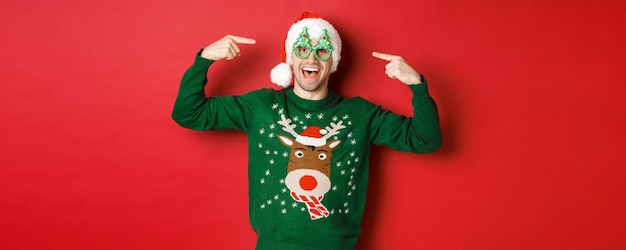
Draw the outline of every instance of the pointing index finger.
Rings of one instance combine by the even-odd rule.
[[[390,61],[394,60],[398,58],[398,56],[384,53],[378,52],[372,52],[372,56],[376,58],[378,58],[386,61]]]
[[[242,44],[255,44],[256,42],[256,40],[251,38],[242,37],[238,36],[230,35],[230,38],[237,43]]]

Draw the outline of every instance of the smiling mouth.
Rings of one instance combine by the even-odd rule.
[[[302,69],[302,73],[305,79],[312,79],[316,78],[319,73],[319,69],[317,68],[305,67],[303,68]]]

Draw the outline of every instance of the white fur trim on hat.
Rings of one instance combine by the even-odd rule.
[[[304,145],[311,146],[319,147],[325,145],[326,143],[326,139],[324,138],[319,138],[304,136],[298,136],[296,139],[297,142],[299,142]]]

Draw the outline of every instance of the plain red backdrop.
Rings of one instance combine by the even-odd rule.
[[[215,94],[241,94],[261,87],[274,87],[269,81],[269,70],[280,61],[280,45],[289,26],[302,11],[315,11],[336,25],[344,40],[344,59],[330,81],[336,90],[347,96],[362,96],[400,114],[411,114],[410,93],[403,84],[385,77],[384,62],[370,57],[372,50],[401,55],[429,80],[431,93],[439,105],[445,146],[433,155],[413,155],[376,146],[372,157],[371,182],[360,249],[626,249],[626,231],[625,108],[626,84],[623,79],[626,37],[623,1],[507,1],[339,0],[299,1],[165,1],[110,0],[109,1],[0,1],[1,49],[0,122],[0,249],[253,249],[255,238],[247,218],[246,135],[236,131],[195,132],[178,127],[169,117],[181,77],[199,49],[229,33],[257,39],[257,45],[243,46],[243,55],[234,61],[216,63],[209,74],[214,83],[206,91]]]

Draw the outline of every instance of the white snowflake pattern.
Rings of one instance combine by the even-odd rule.
[[[344,211],[345,214],[348,214],[350,211],[349,207],[348,209],[347,207]]]
[[[274,128],[275,130],[275,124],[270,124],[269,128],[273,130]]]
[[[258,143],[258,148],[263,148],[263,144],[262,143]]]
[[[281,184],[285,184],[285,180],[284,179],[280,179],[279,182]]]
[[[280,204],[281,206],[285,206],[286,205],[286,201],[285,200],[281,200]]]
[[[339,160],[336,164],[337,167],[341,167],[342,166],[342,162],[340,161]]]
[[[354,160],[355,163],[358,163],[359,161],[359,157],[356,157]]]
[[[306,115],[305,113],[305,118],[307,119],[311,119],[312,115],[311,113],[307,113]]]
[[[340,171],[341,175],[345,175],[346,173],[345,169],[343,169]]]
[[[357,143],[356,139],[352,139],[351,141],[350,139],[350,144],[354,145],[358,144]]]
[[[268,134],[268,136],[270,139],[275,137],[275,134],[272,132]]]
[[[335,210],[333,209],[331,209],[330,212],[331,215],[335,214]]]
[[[293,202],[291,206],[294,208],[298,207],[297,206],[297,203],[295,202]]]
[[[287,213],[287,209],[283,208],[282,210],[281,208],[281,213],[284,214],[286,214]]]
[[[356,172],[356,168],[353,167],[351,170],[351,173],[355,173]]]
[[[347,196],[352,196],[352,192],[350,190],[347,194]]]
[[[282,108],[278,110],[278,114],[283,114],[284,113],[284,109]]]
[[[273,203],[271,199],[269,199],[266,203],[269,205],[271,205]]]
[[[338,189],[336,185],[335,184],[332,188],[333,191],[337,191],[337,189]]]
[[[289,152],[284,151],[286,152],[283,152],[282,157],[286,158],[286,156],[287,158],[289,154],[287,153]]]
[[[354,157],[356,153],[353,151],[350,152],[350,157]]]
[[[277,193],[274,197],[275,200],[278,200],[279,199],[279,195]]]
[[[333,122],[336,122],[340,119],[336,116],[333,116],[332,119]]]
[[[287,191],[287,190],[284,186],[281,190],[282,193],[286,193]]]
[[[260,179],[260,184],[265,184],[265,179],[263,178]]]
[[[276,109],[280,106],[278,105],[280,104],[276,103],[272,105],[271,108],[272,109]]]
[[[349,119],[349,115],[347,114],[343,116],[343,120],[345,120]]]
[[[346,201],[343,205],[344,207],[348,207],[349,203],[347,202]]]
[[[269,155],[271,151],[270,150],[266,150],[265,153],[267,155]]]
[[[270,169],[268,169],[265,171],[265,175],[268,176],[271,174]]]
[[[260,207],[261,209],[265,209],[265,204],[261,204]]]
[[[348,138],[351,138],[353,136],[352,132],[349,132],[347,135]]]
[[[325,114],[321,113],[317,115],[317,117],[320,121],[321,120],[324,118],[324,115]]]
[[[274,159],[270,159],[269,162],[270,165],[274,165],[275,163]]]
[[[293,119],[294,123],[295,122],[299,121],[299,117],[298,116],[294,116]]]
[[[265,133],[265,129],[264,128],[260,128],[262,129],[259,129],[259,134],[262,135]]]

